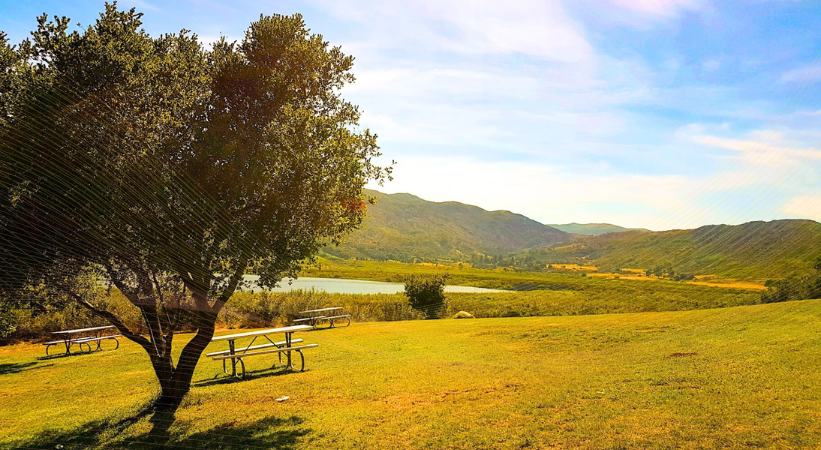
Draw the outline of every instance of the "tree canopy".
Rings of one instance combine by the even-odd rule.
[[[0,296],[39,299],[32,292],[69,298],[110,321],[148,352],[162,388],[161,402],[175,408],[188,388],[195,364],[213,334],[214,319],[252,266],[262,285],[273,286],[283,275],[294,274],[301,262],[360,223],[366,207],[361,188],[370,180],[380,180],[390,172],[374,163],[379,154],[375,135],[359,126],[359,110],[340,96],[341,87],[353,81],[352,58],[308,30],[301,16],[263,16],[251,24],[241,42],[218,41],[208,49],[189,31],[153,37],[141,28],[141,13],[108,4],[93,25],[71,31],[69,18],[40,16],[31,38],[15,46],[0,38],[0,192]],[[141,313],[148,336],[139,334],[93,299],[101,284],[117,287]],[[170,357],[174,333],[181,325],[198,329],[176,362]]]

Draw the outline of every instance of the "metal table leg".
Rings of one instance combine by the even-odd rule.
[[[293,345],[291,345],[292,336],[292,332],[289,332],[285,334],[286,347],[289,348]],[[289,349],[286,353],[287,357],[287,365],[286,369],[290,370],[292,367],[291,351]]]
[[[235,341],[233,340],[229,340],[229,355],[234,357],[235,353]],[[236,365],[237,363],[236,358],[229,358],[231,359],[232,371],[232,376],[236,377]]]

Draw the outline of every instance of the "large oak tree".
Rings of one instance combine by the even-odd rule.
[[[352,81],[352,58],[308,30],[300,16],[264,16],[251,24],[241,42],[220,41],[207,48],[188,32],[153,37],[141,29],[141,14],[108,3],[95,24],[72,31],[68,19],[40,17],[31,38],[14,47],[0,37],[0,284],[5,298],[42,298],[43,293],[73,300],[117,327],[120,333],[146,350],[160,384],[156,408],[174,411],[190,387],[194,368],[213,335],[217,316],[251,266],[263,285],[273,286],[283,275],[293,275],[301,262],[360,223],[364,210],[362,188],[370,180],[381,180],[388,172],[373,162],[379,154],[374,135],[358,126],[359,110],[340,96],[341,87]],[[114,285],[139,310],[144,334],[94,300],[100,284]],[[175,333],[183,327],[197,329],[176,360],[171,356]]]

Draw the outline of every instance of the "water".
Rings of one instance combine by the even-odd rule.
[[[349,279],[302,277],[293,280],[283,279],[277,288],[267,290],[274,292],[288,292],[300,290],[306,291],[315,290],[329,293],[352,294],[395,294],[404,292],[404,283],[398,283]],[[483,288],[467,286],[445,285],[445,292],[454,293],[483,293],[508,292],[504,290]],[[245,275],[244,280],[251,284],[251,288],[244,287],[243,290],[250,290],[256,292],[264,290],[255,284],[259,277],[255,275]]]

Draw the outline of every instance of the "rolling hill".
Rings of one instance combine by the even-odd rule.
[[[551,227],[568,233],[580,235],[591,235],[593,236],[603,234],[637,230],[607,223],[575,223],[561,224],[547,224]]]
[[[386,194],[376,191],[367,191],[366,194],[375,198],[375,204],[369,206],[365,220],[359,229],[345,238],[339,247],[331,246],[325,248],[324,253],[337,257],[371,259],[390,259],[403,261],[448,259],[466,261],[478,255],[504,255],[570,241],[571,235],[518,214],[507,211],[488,211],[478,207],[455,202],[430,202],[410,194]]]
[[[628,229],[606,223],[557,225],[561,230],[508,211],[488,211],[478,207],[456,202],[430,202],[410,194],[388,194],[367,190],[366,194],[375,198],[361,227],[343,240],[340,246],[328,246],[323,251],[324,256],[379,260],[418,261],[454,261],[469,262],[486,267],[500,265],[540,271],[548,263],[592,264],[605,271],[621,268],[651,268],[657,266],[670,266],[676,273],[711,274],[726,278],[762,280],[812,272],[817,259],[821,257],[821,224],[811,220],[779,220],[767,222],[758,221],[737,225],[710,225],[688,230],[651,231],[640,229]]]
[[[815,262],[821,257],[821,224],[811,220],[776,220],[768,222],[757,221],[736,225],[709,225],[690,230],[674,230],[658,232],[642,231],[631,231],[578,238],[572,242],[553,246],[527,253],[529,257],[544,263],[572,262],[593,264],[605,270],[630,267],[647,268],[659,265],[669,265],[677,272],[700,274],[714,274],[727,277],[751,279],[779,278],[791,274],[805,274],[813,271]]]

